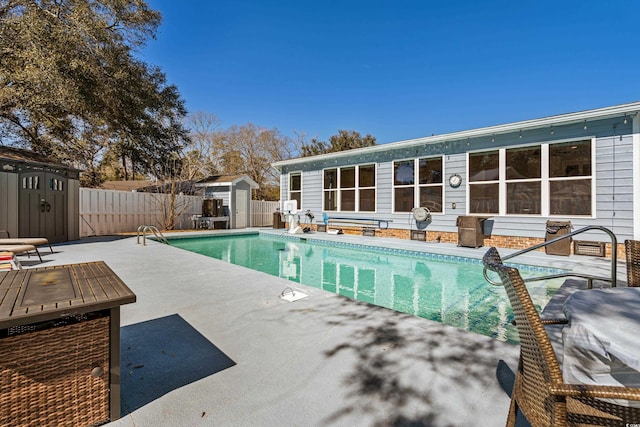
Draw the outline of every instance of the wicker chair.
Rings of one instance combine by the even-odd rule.
[[[636,287],[640,286],[640,240],[625,240],[626,263],[627,275],[627,285],[631,287]]]
[[[514,313],[521,344],[519,365],[516,375],[507,422],[507,426],[514,426],[519,408],[532,426],[567,426],[584,425],[623,426],[627,423],[640,423],[640,409],[632,407],[618,405],[601,399],[611,399],[640,400],[640,389],[610,386],[568,384],[564,382],[559,363],[544,326],[547,322],[543,322],[537,312],[518,269],[503,265],[498,251],[492,246],[484,256],[483,261],[487,269],[497,273],[506,289]]]

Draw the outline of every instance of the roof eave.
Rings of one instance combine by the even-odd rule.
[[[604,119],[626,114],[633,115],[640,111],[640,102],[634,102],[615,106],[564,114],[480,128],[401,141],[332,153],[286,160],[273,163],[272,166],[279,171],[285,166],[315,161],[319,159],[331,159],[351,156],[363,153],[372,153],[399,148],[407,148],[417,145],[431,144],[440,142],[508,133],[545,127],[553,125],[563,125],[598,119]]]

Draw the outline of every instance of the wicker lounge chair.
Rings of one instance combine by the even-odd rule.
[[[619,399],[640,401],[640,389],[623,387],[573,384],[564,383],[559,363],[545,328],[542,320],[537,312],[518,269],[503,265],[498,251],[492,246],[484,256],[483,261],[488,270],[497,272],[506,290],[515,315],[515,320],[521,343],[520,358],[515,380],[507,422],[507,426],[514,426],[519,408],[532,426],[598,425],[603,426],[623,426],[627,423],[634,423],[640,421],[640,408],[617,405],[605,399]]]
[[[626,263],[627,275],[627,285],[631,287],[636,287],[640,286],[640,240],[625,240]]]
[[[47,238],[42,237],[36,238],[11,238],[9,232],[4,230],[0,230],[0,245],[29,245],[38,246],[45,245],[49,246],[51,253],[53,252],[51,245]]]

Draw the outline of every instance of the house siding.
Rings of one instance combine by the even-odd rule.
[[[574,230],[587,226],[602,226],[611,230],[620,242],[634,237],[634,197],[633,130],[632,119],[625,124],[621,116],[572,123],[500,134],[469,138],[438,141],[421,144],[392,144],[389,149],[372,152],[357,150],[354,154],[328,158],[321,156],[283,165],[281,169],[282,200],[288,200],[288,173],[302,171],[303,208],[312,210],[317,216],[322,210],[322,170],[328,168],[375,163],[377,167],[376,212],[329,212],[340,216],[363,217],[390,220],[390,229],[408,230],[416,227],[410,213],[393,213],[393,161],[398,160],[437,156],[442,156],[444,177],[443,213],[432,213],[432,221],[427,227],[427,231],[435,233],[457,233],[456,218],[468,214],[467,195],[468,191],[467,153],[477,151],[569,141],[592,140],[594,144],[594,170],[591,175],[595,179],[594,208],[592,217],[574,216],[496,215],[485,222],[485,232],[493,236],[523,237],[528,244],[545,236],[546,220],[570,220]],[[579,235],[577,239],[609,242],[609,236],[601,231],[595,230]],[[462,185],[457,188],[449,187],[447,180],[453,173],[462,176]]]

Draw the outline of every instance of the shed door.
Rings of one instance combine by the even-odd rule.
[[[247,228],[247,190],[235,190],[235,220],[236,228]]]
[[[67,240],[67,178],[56,173],[40,170],[20,172],[19,207],[19,237],[45,237],[51,242],[58,242]]]

